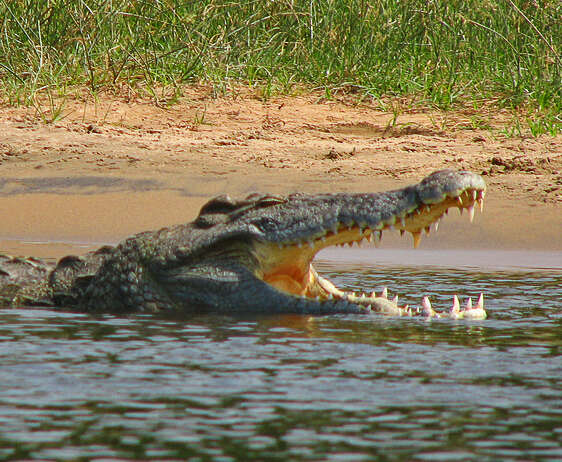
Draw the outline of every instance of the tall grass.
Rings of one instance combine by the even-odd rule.
[[[558,0],[372,0],[154,0],[0,0],[0,91],[11,103],[26,103],[39,90],[64,95],[70,86],[85,85],[93,92],[123,84],[142,87],[158,96],[158,90],[167,87],[180,89],[182,84],[197,81],[213,82],[219,90],[233,84],[258,85],[267,92],[289,92],[296,85],[324,89],[328,95],[336,91],[355,91],[378,98],[390,95],[414,95],[426,103],[443,108],[493,99],[498,105],[511,107],[530,106],[545,123],[559,124],[562,111],[561,93],[562,3]]]

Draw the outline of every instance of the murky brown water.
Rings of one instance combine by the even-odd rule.
[[[374,267],[348,253],[318,262],[319,269],[347,289],[389,286],[392,293],[398,292],[404,302],[419,303],[422,294],[429,294],[437,307],[449,304],[453,293],[474,295],[485,291],[490,318],[484,321],[419,320],[369,316],[227,318],[223,315],[173,320],[147,316],[92,318],[84,315],[43,310],[0,310],[0,460],[42,459],[63,460],[151,459],[232,460],[420,460],[425,461],[562,460],[562,270],[526,267],[448,268],[424,264]]]

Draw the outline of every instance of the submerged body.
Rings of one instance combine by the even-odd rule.
[[[475,307],[460,308],[456,299],[450,312],[438,315],[432,308],[428,299],[424,298],[421,311],[399,306],[396,300],[389,300],[385,291],[381,296],[351,293],[338,289],[328,280],[318,275],[312,264],[315,254],[325,247],[369,240],[379,241],[383,230],[392,229],[411,233],[417,247],[422,231],[428,231],[452,207],[467,209],[472,220],[475,202],[482,204],[485,191],[485,181],[477,174],[447,170],[434,173],[415,185],[383,193],[294,194],[283,196],[253,194],[241,200],[233,200],[226,196],[217,197],[205,204],[194,222],[132,236],[114,247],[103,247],[82,257],[70,256],[62,258],[54,268],[37,259],[22,259],[0,256],[0,305],[33,305],[69,307],[92,312],[104,311],[113,313],[175,311],[200,312],[204,311],[318,314],[379,312],[397,315],[414,315],[420,312],[430,316],[444,315],[459,318],[485,318],[482,297]]]

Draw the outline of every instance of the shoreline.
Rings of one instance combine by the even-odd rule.
[[[478,210],[473,224],[454,212],[444,219],[437,236],[422,237],[422,249],[452,248],[557,251],[562,250],[562,137],[504,137],[500,131],[510,116],[503,111],[483,114],[494,130],[468,129],[465,122],[471,118],[465,111],[443,113],[419,110],[401,114],[396,125],[389,129],[392,116],[365,104],[319,100],[317,95],[280,97],[263,102],[250,95],[233,98],[211,98],[205,88],[194,88],[192,93],[170,109],[161,109],[145,101],[127,102],[113,97],[91,102],[79,100],[67,101],[64,120],[48,125],[41,122],[30,108],[0,107],[0,215],[0,240],[114,243],[133,233],[194,220],[201,206],[211,197],[226,193],[239,197],[257,191],[284,194],[295,192],[377,192],[414,184],[433,171],[446,168],[482,173],[488,185],[483,215]],[[410,237],[396,238],[383,236],[383,247],[400,248],[411,246]],[[194,117],[205,109],[205,123],[193,124]]]

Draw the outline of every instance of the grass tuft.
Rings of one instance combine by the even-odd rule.
[[[291,93],[296,86],[322,89],[328,98],[343,92],[358,92],[375,100],[390,96],[415,96],[420,103],[446,109],[493,98],[503,108],[529,108],[527,122],[532,134],[557,133],[561,130],[561,77],[562,5],[559,0],[428,0],[325,0],[204,0],[192,1],[170,0],[147,1],[141,0],[0,0],[0,92],[9,104],[33,104],[36,92],[48,91],[54,94],[75,86],[85,86],[93,93],[125,86],[146,92],[159,104],[171,104],[181,93],[181,86],[198,81],[212,82],[219,93],[240,84],[259,89],[261,97],[267,98],[276,93]]]

